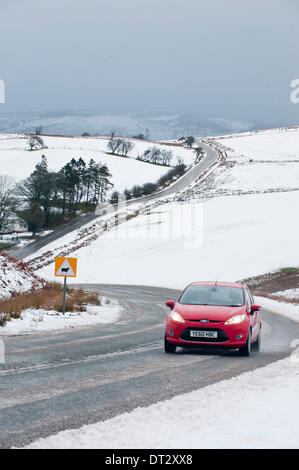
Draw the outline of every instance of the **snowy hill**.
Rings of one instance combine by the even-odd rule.
[[[199,197],[209,197],[219,195],[252,194],[299,190],[299,127],[292,127],[254,132],[221,137],[207,140],[213,143],[217,143],[225,154],[225,162],[206,182],[205,187],[199,187],[191,192]],[[185,197],[189,196],[187,191]]]
[[[167,172],[169,168],[164,166],[158,165],[136,160],[137,156],[142,154],[147,149],[157,144],[154,143],[136,139],[131,140],[134,146],[128,158],[107,154],[107,145],[109,140],[106,138],[88,138],[56,137],[43,136],[44,143],[47,148],[30,152],[28,150],[28,137],[24,135],[4,134],[0,134],[0,152],[1,174],[10,176],[17,180],[25,178],[33,171],[36,164],[40,162],[42,155],[46,155],[48,162],[49,170],[57,171],[64,165],[73,158],[82,158],[87,162],[92,158],[98,163],[106,164],[112,174],[112,182],[114,186],[113,190],[121,192],[126,188],[136,185],[141,185],[148,182],[156,182],[161,176]],[[178,157],[183,159],[188,165],[194,161],[194,152],[181,146],[175,145],[168,145],[160,145],[161,148],[169,150],[173,153],[172,164],[176,165]]]
[[[14,294],[20,293],[28,291],[32,289],[39,289],[45,286],[45,281],[40,278],[26,266],[26,264],[17,261],[4,253],[0,253],[0,300],[9,298]]]
[[[46,251],[57,255],[68,247],[73,247],[72,255],[79,257],[79,282],[125,283],[177,287],[183,287],[187,282],[203,279],[235,280],[267,272],[286,266],[299,266],[298,242],[299,172],[298,150],[299,146],[299,129],[283,129],[258,133],[244,134],[225,139],[220,138],[212,143],[221,147],[226,161],[219,166],[202,182],[195,184],[184,192],[142,212],[137,216],[108,231],[96,230],[96,224],[91,224],[87,227],[94,235],[81,244],[73,243],[81,234],[73,233],[48,246],[33,257],[40,261]],[[38,272],[48,278],[52,276],[52,266],[45,263]],[[94,259],[101,259],[100,265],[94,266]],[[35,266],[35,260],[31,259],[31,265]]]

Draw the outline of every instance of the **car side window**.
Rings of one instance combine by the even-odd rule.
[[[251,306],[252,304],[250,294],[247,288],[246,290],[246,296],[247,308],[248,312],[251,311]]]

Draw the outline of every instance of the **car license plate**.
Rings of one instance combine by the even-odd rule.
[[[217,332],[213,331],[203,331],[191,330],[190,333],[190,337],[198,337],[213,338],[217,338]]]

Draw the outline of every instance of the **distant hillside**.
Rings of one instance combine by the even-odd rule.
[[[117,134],[129,137],[142,134],[151,140],[174,139],[188,135],[202,136],[209,135],[217,135],[254,130],[258,128],[272,127],[278,123],[253,122],[248,120],[219,118],[204,118],[200,115],[173,113],[141,113],[129,112],[125,113],[116,111],[111,112],[92,112],[76,111],[78,112],[36,113],[20,113],[0,114],[0,132],[13,133],[31,132],[37,126],[43,126],[44,133],[56,135],[66,135],[79,136],[86,132],[92,135],[108,135],[113,128]]]

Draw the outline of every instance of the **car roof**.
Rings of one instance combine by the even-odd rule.
[[[232,282],[214,281],[215,282],[209,281],[199,281],[197,282],[193,282],[188,285],[192,286],[196,286],[205,285],[216,286],[214,285],[221,286],[230,287],[243,288],[244,286],[245,285],[239,282]]]

